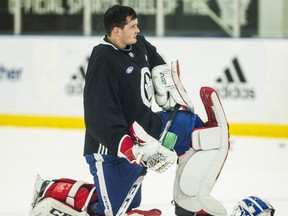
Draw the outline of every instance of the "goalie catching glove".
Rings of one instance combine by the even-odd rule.
[[[165,171],[172,166],[174,162],[176,157],[176,153],[164,147],[159,141],[147,134],[145,130],[135,121],[130,128],[130,133],[132,138],[128,135],[124,135],[119,144],[119,148],[118,155],[123,157],[123,156],[127,158],[131,163],[138,164],[145,166],[154,171],[161,173]]]
[[[188,108],[186,109],[193,113],[194,113],[194,107],[179,77],[180,75],[179,65],[178,61],[172,61],[171,65],[167,64],[159,65],[153,68],[152,72],[152,76],[153,86],[155,90],[155,99],[158,105],[165,111],[172,110],[176,103]]]

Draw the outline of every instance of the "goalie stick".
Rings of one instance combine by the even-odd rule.
[[[145,167],[144,166],[143,170],[140,175],[133,184],[127,195],[124,200],[117,213],[116,216],[124,216],[133,199],[138,191],[142,183],[144,178],[147,173],[147,168]],[[175,116],[181,105],[177,104],[174,107],[172,112],[167,122],[159,139],[159,141],[161,144],[171,126]],[[159,212],[156,212],[159,214],[154,214],[156,215],[160,215]],[[153,210],[151,210],[152,212],[150,213],[153,213]]]

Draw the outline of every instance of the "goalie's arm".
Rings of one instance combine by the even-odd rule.
[[[88,142],[93,142],[97,140],[108,148],[110,154],[116,156],[117,154],[118,146],[114,143],[119,143],[120,139],[126,134],[129,134],[128,128],[129,127],[122,113],[117,110],[121,110],[121,103],[119,97],[120,88],[118,80],[117,73],[112,73],[114,69],[110,62],[106,62],[106,59],[92,52],[86,75],[84,93],[84,117],[87,133],[86,138]],[[95,149],[87,149],[89,153]],[[105,85],[102,83],[108,83],[111,85]],[[97,73],[94,71],[100,71]]]

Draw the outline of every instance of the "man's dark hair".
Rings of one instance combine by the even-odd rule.
[[[111,32],[114,27],[118,27],[123,29],[124,27],[127,23],[127,18],[130,18],[130,20],[133,20],[137,18],[137,15],[135,11],[131,7],[120,5],[114,5],[108,9],[104,15],[104,27],[107,35],[110,36],[111,34]]]

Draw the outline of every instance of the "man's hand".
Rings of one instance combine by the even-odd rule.
[[[135,121],[130,128],[130,132],[132,137],[125,135],[121,140],[119,147],[119,156],[125,156],[130,162],[145,165],[150,169],[160,173],[163,172],[173,165],[176,157],[176,153],[164,147],[159,141],[147,134],[145,130]]]

